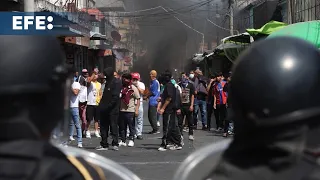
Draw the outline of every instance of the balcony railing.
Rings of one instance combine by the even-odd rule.
[[[91,24],[90,20],[91,18],[89,14],[88,13],[79,11],[76,8],[76,12],[68,12],[67,9],[53,4],[48,1],[44,0],[35,0],[35,11],[47,11],[52,12],[58,15],[67,19],[72,22],[80,25],[88,29],[91,29]]]

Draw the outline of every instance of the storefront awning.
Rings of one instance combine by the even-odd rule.
[[[106,40],[107,39],[106,35],[102,35],[102,34],[98,32],[90,31],[90,40]]]
[[[207,54],[209,53],[197,54],[196,53],[192,59],[193,62],[199,63],[204,60],[204,59],[214,55],[216,53],[212,52],[211,53]]]
[[[53,31],[54,34],[58,36],[62,36],[77,37],[84,37],[83,33],[81,33],[81,32],[70,27],[55,27]]]
[[[242,51],[246,49],[250,44],[251,43],[239,43],[228,41],[223,41],[222,44],[221,44],[217,47],[216,48],[214,52],[216,53],[214,54],[225,56],[233,63]]]
[[[102,40],[91,40],[90,43],[89,49],[97,49],[95,50],[99,49],[101,50],[112,49],[112,44],[113,43]]]
[[[243,43],[252,43],[254,41],[252,37],[251,37],[249,33],[242,33],[242,34],[231,36],[225,37],[227,38],[222,39],[222,42],[228,42]]]
[[[279,30],[287,26],[287,24],[282,22],[275,21],[271,21],[267,23],[259,29],[247,29],[246,32],[248,33],[256,39],[263,37],[266,37],[274,32]]]

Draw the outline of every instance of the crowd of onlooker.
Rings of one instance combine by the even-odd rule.
[[[232,105],[228,103],[228,85],[231,78],[231,73],[224,76],[220,73],[213,75],[209,78],[205,77],[199,69],[185,73],[181,73],[181,77],[175,81],[170,71],[166,71],[158,75],[154,69],[150,73],[150,86],[147,88],[141,80],[139,73],[123,73],[122,75],[116,72],[111,68],[107,68],[101,73],[95,68],[91,73],[86,69],[82,70],[81,74],[75,73],[74,81],[71,90],[70,108],[71,116],[69,132],[69,141],[74,141],[74,126],[76,129],[76,134],[78,147],[82,147],[82,137],[91,138],[92,134],[101,139],[100,145],[96,150],[105,150],[109,148],[108,138],[111,134],[112,141],[111,145],[113,150],[118,150],[120,146],[126,146],[133,147],[135,139],[142,140],[143,124],[145,118],[148,118],[152,129],[148,134],[159,134],[160,124],[161,122],[163,136],[161,145],[159,149],[161,152],[168,149],[175,150],[182,149],[184,143],[183,132],[188,132],[188,140],[194,140],[194,130],[197,130],[198,120],[201,120],[202,130],[210,130],[213,126],[211,122],[211,115],[214,114],[216,125],[215,131],[221,132],[225,138],[232,133],[232,127],[227,116],[228,109]],[[143,117],[144,113],[143,102],[148,103],[148,117]],[[93,133],[90,129],[93,120]]]

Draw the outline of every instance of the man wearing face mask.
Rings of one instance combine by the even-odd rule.
[[[110,127],[112,138],[112,146],[113,150],[119,150],[118,146],[119,146],[118,138],[119,138],[118,118],[119,114],[120,102],[120,95],[122,84],[120,80],[114,77],[114,71],[111,67],[104,69],[104,75],[106,78],[106,83],[103,95],[99,105],[100,115],[100,127],[101,139],[100,145],[95,149],[100,150],[108,150],[109,145],[108,142],[108,135],[109,129]]]
[[[121,100],[120,105],[119,126],[121,142],[118,144],[121,146],[127,146],[126,141],[127,128],[129,128],[129,140],[128,144],[129,148],[134,146],[135,124],[135,117],[137,117],[139,113],[140,99],[140,95],[138,89],[133,85],[132,84],[132,75],[128,73],[126,73],[122,75],[122,81]]]
[[[208,93],[206,87],[207,87],[206,80],[202,73],[198,68],[195,72],[194,84],[195,88],[195,92],[194,111],[194,125],[197,126],[198,118],[198,113],[200,109],[201,114],[202,128],[202,130],[206,130],[207,128],[207,111],[206,98]]]
[[[183,133],[183,121],[184,117],[186,117],[186,121],[188,125],[189,133],[189,140],[194,140],[193,129],[193,116],[192,116],[194,100],[194,90],[195,92],[194,85],[191,83],[190,83],[188,78],[186,74],[184,73],[182,73],[181,83],[179,85],[181,88],[181,104],[182,102],[181,111],[181,115],[178,115],[178,122],[181,134]]]
[[[80,118],[82,122],[87,122],[86,115],[87,102],[88,98],[87,89],[90,84],[90,83],[87,82],[87,80],[89,76],[88,70],[87,69],[83,69],[82,71],[82,75],[79,76],[77,82],[79,82],[81,86],[81,88],[79,92],[79,108]],[[82,127],[82,130],[84,130],[84,127]],[[82,133],[85,135],[85,132]]]
[[[213,90],[214,90],[216,83],[217,78],[216,77],[217,75],[215,74],[211,76],[210,79],[209,83],[206,89],[207,89],[208,94],[207,103],[207,127],[209,131],[211,128],[211,120],[212,114],[214,110],[213,106],[214,102]]]
[[[144,83],[140,81],[140,74],[138,73],[132,73],[132,83],[138,90],[140,94],[140,100],[139,113],[137,118],[136,116],[135,127],[136,131],[136,135],[138,140],[142,140],[143,139],[142,135],[143,127],[143,112],[144,114],[143,107],[143,97],[145,89],[145,85]]]
[[[195,78],[194,73],[194,71],[190,71],[189,76],[189,80],[193,82],[194,82],[194,76]]]
[[[181,104],[180,93],[178,89],[172,82],[172,75],[170,71],[165,71],[162,75],[161,79],[161,83],[165,86],[164,89],[161,99],[161,102],[159,102],[159,108],[158,110],[159,114],[163,115],[163,134],[162,143],[159,149],[157,150],[162,151],[164,151],[168,149],[173,150],[181,150],[183,141],[182,140],[180,131],[178,125],[177,118],[176,116],[181,114],[181,112],[180,108]]]

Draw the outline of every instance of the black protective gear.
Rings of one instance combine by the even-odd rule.
[[[312,45],[302,40],[288,37],[270,39],[258,42],[242,54],[242,55],[237,61],[234,68],[230,94],[236,115],[238,128],[246,128],[246,126],[240,127],[242,123],[251,123],[256,127],[271,127],[279,126],[283,124],[289,124],[301,121],[305,121],[320,115],[320,97],[317,92],[320,92],[320,54],[318,49]]]
[[[70,90],[72,73],[65,64],[65,59],[60,45],[55,37],[41,36],[0,36],[0,96],[1,102],[0,107],[1,111],[0,116],[0,179],[17,179],[21,180],[28,179],[88,179],[87,176],[93,179],[105,179],[103,173],[99,176],[98,169],[79,157],[70,156],[66,156],[60,151],[49,143],[49,138],[52,131],[58,123],[64,120],[65,111],[69,106],[69,101],[68,97]],[[82,173],[83,168],[85,172]]]
[[[12,95],[34,93],[47,93],[47,92],[59,89],[60,88],[54,86],[65,82],[67,73],[66,68],[62,65],[65,61],[65,57],[62,52],[59,44],[56,39],[52,37],[36,36],[0,36],[0,57],[1,61],[0,66],[0,76],[2,77],[0,83],[0,96],[7,95]]]
[[[64,119],[64,111],[66,92],[65,86],[67,77],[72,74],[65,64],[65,58],[60,45],[55,37],[41,36],[0,36],[0,96],[2,100],[0,107],[3,113],[0,113],[0,137],[6,136],[1,129],[8,129],[15,128],[18,133],[13,137],[7,137],[12,139],[27,138],[39,138],[40,134],[49,134],[59,121]]]
[[[303,180],[312,179],[320,170],[319,160],[316,160],[320,157],[314,153],[319,145],[320,125],[319,121],[320,113],[320,81],[320,51],[314,46],[305,41],[290,37],[280,37],[263,40],[253,45],[241,55],[234,66],[232,79],[230,85],[230,93],[233,111],[234,111],[235,133],[234,139],[228,148],[224,153],[222,159],[217,167],[210,176],[212,179],[278,179]],[[227,172],[234,175],[227,178]]]
[[[129,171],[121,166],[103,157],[95,155],[88,155],[87,151],[82,150],[70,147],[59,146],[59,148],[52,145],[49,140],[52,131],[60,121],[59,125],[67,129],[64,125],[69,127],[70,121],[65,116],[70,117],[68,112],[70,105],[70,99],[68,98],[71,93],[72,74],[69,67],[65,64],[65,59],[60,45],[55,37],[41,36],[0,36],[0,97],[1,101],[0,106],[1,111],[0,116],[0,179],[12,180],[45,179],[59,180],[106,179],[105,174],[108,174],[108,179],[119,179],[130,180],[139,178]],[[63,132],[68,136],[68,132],[59,131],[59,135]],[[119,96],[120,91],[115,96]]]
[[[109,68],[105,68],[103,72],[104,72],[104,76],[105,76],[107,82],[109,82],[113,79],[114,75],[114,71],[112,67],[107,67]]]
[[[320,89],[320,51],[314,46],[303,40],[289,37],[278,37],[264,40],[252,44],[237,60],[232,72],[232,78],[228,95],[231,97],[232,109],[234,113],[235,134],[233,140],[220,156],[222,150],[213,154],[209,152],[198,157],[204,161],[198,164],[204,165],[213,158],[220,159],[217,165],[209,167],[213,169],[209,175],[204,175],[200,179],[229,180],[258,180],[262,179],[285,180],[320,180],[319,148],[320,122],[320,97],[319,93]],[[186,178],[179,180],[190,180]]]

